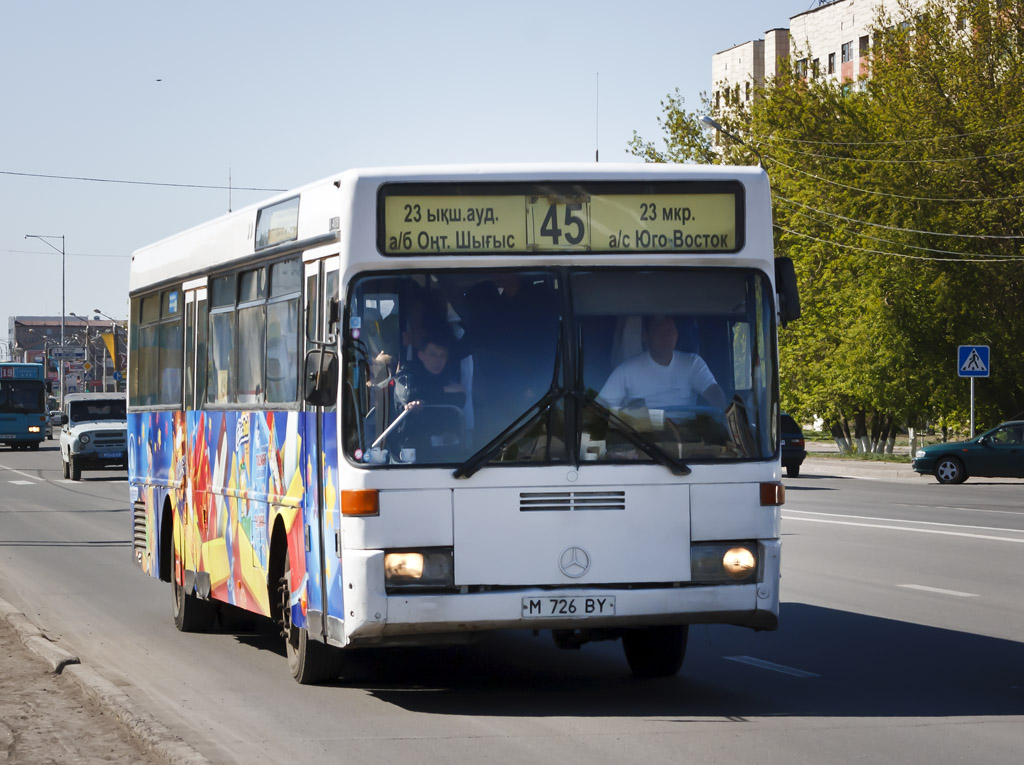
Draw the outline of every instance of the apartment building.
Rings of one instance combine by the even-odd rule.
[[[764,38],[740,44],[714,54],[712,58],[712,104],[716,110],[741,105],[756,98],[757,90],[778,73],[780,60],[791,59],[797,70],[811,77],[829,77],[852,85],[869,75],[871,41],[870,30],[880,8],[894,15],[898,12],[897,0],[834,0],[790,17],[788,28],[768,29]],[[923,5],[925,0],[912,0],[912,5]]]

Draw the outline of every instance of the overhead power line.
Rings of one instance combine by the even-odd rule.
[[[773,199],[778,200],[790,205],[812,211],[821,215],[840,219],[855,224],[875,227],[898,232],[943,237],[952,237],[970,239],[1015,240],[1024,240],[1024,235],[1009,235],[971,234],[936,232],[893,226],[856,219],[823,210],[777,195],[773,195]]]
[[[131,258],[128,254],[121,255],[117,254],[105,254],[79,253],[67,252],[65,256],[70,257],[110,258]],[[30,254],[35,255],[41,252],[37,250],[30,251],[24,250],[17,250],[5,249],[0,252],[11,254]]]
[[[979,259],[974,259],[969,256],[965,257],[949,258],[914,255],[874,249],[845,244],[824,239],[774,224],[774,228],[782,232],[832,246],[873,254],[898,257],[908,259],[939,262],[948,262],[966,264],[988,264],[1006,262],[1019,262],[1024,261],[1023,257],[995,257]]]
[[[1002,201],[1011,201],[1024,200],[1024,196],[1019,195],[1009,196],[995,196],[971,198],[953,197],[924,197],[865,189],[842,183],[799,169],[780,161],[776,157],[771,157],[771,163],[776,166],[782,167],[791,171],[837,187],[866,194],[914,201],[937,202],[980,203]]]
[[[11,176],[63,180],[71,180],[88,182],[134,185],[180,188],[241,191],[282,192],[287,189],[215,185],[174,183],[101,178],[20,172],[0,170],[0,174]]]
[[[931,253],[937,255],[953,255],[963,258],[970,257],[990,259],[1013,257],[1002,254],[980,253],[939,249],[910,244],[875,236],[858,231],[850,227],[830,221],[822,220],[802,211],[797,211],[795,214],[834,231],[844,232],[854,237],[913,250]]]
[[[942,136],[940,135],[918,138],[904,139],[897,139],[885,141],[822,141],[773,137],[761,139],[764,144],[797,144],[842,147],[860,147],[906,145],[918,143],[929,143],[937,141],[954,140],[1020,129],[1024,130],[1024,124],[1004,125],[979,131]]]
[[[1024,150],[985,155],[965,156],[938,158],[906,159],[862,158],[806,152],[789,149],[790,154],[813,158],[856,163],[881,164],[932,164],[967,161],[974,161],[1019,156],[1024,154]]]

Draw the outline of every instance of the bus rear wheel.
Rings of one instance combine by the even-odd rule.
[[[295,626],[291,619],[290,561],[286,551],[283,575],[280,580],[280,622],[286,645],[286,651],[289,669],[294,679],[301,684],[318,684],[338,678],[342,670],[342,650],[311,638],[307,629]]]
[[[683,664],[688,636],[688,625],[674,625],[625,630],[622,637],[625,656],[634,676],[646,678],[665,677],[676,675]]]
[[[175,626],[180,632],[205,632],[212,628],[217,614],[216,603],[202,599],[192,594],[185,592],[185,588],[172,580],[173,613]]]

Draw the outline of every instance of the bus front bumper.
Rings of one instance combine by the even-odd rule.
[[[760,630],[777,629],[779,608],[779,540],[761,540],[764,562],[758,583],[699,585],[687,583],[660,585],[495,588],[484,591],[433,593],[406,593],[384,592],[381,551],[348,551],[343,566],[346,580],[363,580],[346,592],[343,644],[381,644],[393,639],[416,643],[416,638],[442,635],[510,629],[544,629],[569,630],[629,628],[658,625],[716,623],[742,626]],[[357,592],[365,593],[365,603],[353,595]]]

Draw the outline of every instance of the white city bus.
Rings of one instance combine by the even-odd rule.
[[[209,628],[223,602],[279,621],[293,677],[306,684],[337,676],[351,648],[461,641],[488,629],[549,629],[561,648],[621,637],[632,672],[643,676],[674,675],[683,661],[689,623],[722,623],[774,630],[779,610],[781,476],[776,326],[799,315],[791,262],[773,257],[769,182],[760,168],[596,164],[395,168],[346,171],[143,248],[132,258],[129,402],[130,473],[137,565],[172,586],[174,622],[183,631]]]

